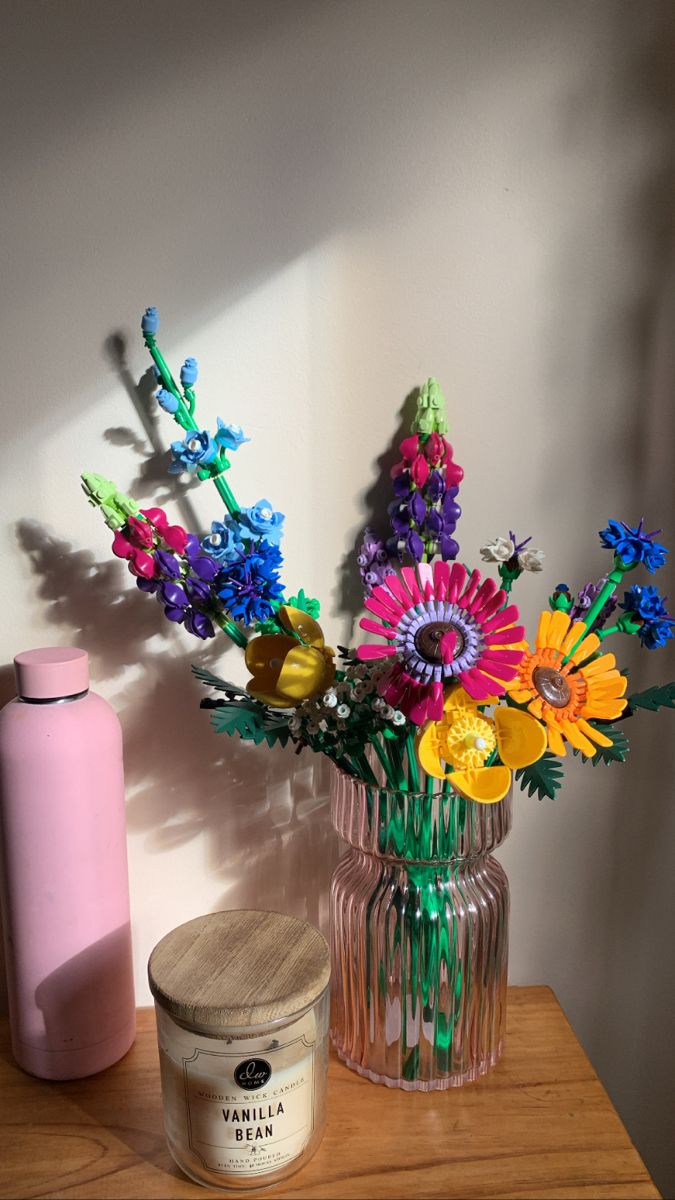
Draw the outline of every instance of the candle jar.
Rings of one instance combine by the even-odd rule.
[[[307,1162],[319,1145],[324,1128],[328,1046],[330,955],[324,936],[305,922],[279,913],[247,910],[216,912],[185,923],[164,937],[153,950],[147,972],[155,1001],[165,1129],[169,1149],[178,1166],[192,1179],[210,1187],[229,1189],[261,1188],[283,1180]]]

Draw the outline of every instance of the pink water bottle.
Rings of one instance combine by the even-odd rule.
[[[90,1075],[111,1065],[129,1050],[135,1035],[135,1010],[131,950],[121,729],[115,713],[101,697],[89,691],[88,656],[82,649],[46,648],[23,652],[14,659],[18,694],[0,713],[0,872],[12,1047],[17,1063],[30,1073],[46,1079],[70,1079]]]

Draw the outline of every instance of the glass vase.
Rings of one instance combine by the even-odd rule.
[[[446,1089],[476,1079],[498,1061],[503,1049],[506,1003],[509,895],[507,876],[490,852],[506,838],[511,824],[511,792],[500,802],[484,806],[464,799],[444,785],[442,792],[405,792],[366,784],[336,768],[332,774],[331,811],[334,827],[349,847],[334,872],[331,889],[332,992],[331,1037],[340,1057],[348,1066],[377,1083],[409,1090]]]

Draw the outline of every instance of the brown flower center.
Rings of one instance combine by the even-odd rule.
[[[532,676],[533,685],[540,696],[553,707],[561,709],[568,705],[572,696],[572,692],[566,677],[553,667],[537,666],[534,670]]]
[[[414,639],[415,648],[419,655],[428,662],[442,664],[441,641],[445,634],[451,631],[456,634],[456,638],[453,658],[457,658],[461,653],[464,646],[464,639],[458,628],[451,622],[430,622],[422,626],[417,632]]]

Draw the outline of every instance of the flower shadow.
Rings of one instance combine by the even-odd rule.
[[[128,485],[128,490],[132,496],[161,507],[170,502],[177,504],[184,523],[191,530],[199,531],[200,521],[189,495],[200,483],[194,476],[175,477],[168,474],[171,456],[159,431],[158,408],[154,395],[158,383],[151,367],[136,381],[128,365],[126,337],[121,331],[114,331],[105,339],[103,349],[108,362],[132,402],[146,435],[145,442],[131,427],[115,426],[105,430],[103,436],[109,444],[131,450],[138,460],[137,472]]]
[[[391,535],[386,509],[393,498],[391,482],[391,469],[399,458],[399,444],[408,434],[415,415],[420,389],[416,386],[406,397],[397,414],[397,431],[389,445],[375,460],[373,483],[363,491],[360,503],[366,519],[352,534],[354,544],[344,555],[338,567],[336,585],[332,594],[335,607],[342,614],[348,615],[353,623],[363,608],[363,588],[356,559],[366,527],[373,529],[377,536],[383,539]]]
[[[46,603],[47,620],[65,631],[66,639],[90,651],[92,681],[119,682],[113,701],[124,731],[128,831],[132,838],[140,836],[145,853],[162,854],[200,838],[204,840],[206,875],[224,887],[216,907],[276,908],[310,920],[326,929],[329,880],[339,850],[329,822],[327,765],[295,754],[292,748],[262,749],[212,731],[207,713],[198,706],[205,690],[190,673],[192,662],[228,674],[223,661],[223,639],[199,642],[164,620],[155,601],[135,589],[121,590],[127,577],[123,564],[114,560],[99,562],[90,551],[77,551],[36,522],[21,520],[16,527],[17,539],[38,579],[37,595]],[[142,678],[127,682],[128,669],[142,665]],[[188,878],[182,883],[187,897],[192,887]],[[8,667],[8,695],[14,694]]]

